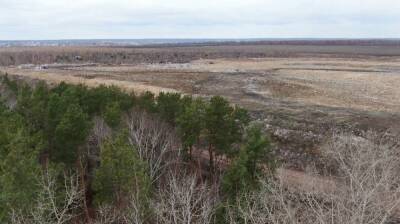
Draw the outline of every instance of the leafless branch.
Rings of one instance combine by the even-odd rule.
[[[139,156],[142,160],[146,161],[149,167],[149,174],[152,182],[156,182],[163,173],[167,170],[168,166],[175,163],[178,158],[179,160],[180,146],[179,141],[173,128],[153,115],[153,116],[143,111],[137,110],[133,110],[129,115],[126,121],[128,126],[130,143],[136,147]]]
[[[188,176],[179,178],[175,175],[170,174],[168,180],[169,180],[164,189],[160,190],[154,203],[158,223],[173,224],[197,224],[210,223],[215,206],[216,195],[212,189],[205,184],[201,183],[197,183],[197,178],[194,176]]]
[[[277,180],[262,181],[262,188],[259,192],[246,195],[238,205],[241,215],[247,223],[285,223],[356,224],[386,223],[399,217],[400,199],[400,149],[397,144],[392,144],[377,138],[375,134],[367,134],[365,138],[342,134],[333,136],[332,140],[323,146],[322,150],[324,154],[328,169],[323,174],[330,174],[336,181],[335,186],[330,188],[312,188],[316,189],[330,189],[323,191],[318,190],[312,191],[308,190],[302,191],[292,186],[287,186]],[[318,178],[325,178],[323,175]]]
[[[39,183],[41,189],[38,193],[35,207],[33,207],[30,215],[23,215],[14,210],[12,217],[13,224],[31,223],[42,224],[61,224],[66,223],[77,216],[76,210],[82,206],[83,193],[79,187],[79,178],[75,175],[64,175],[64,185],[62,189],[62,197],[58,196],[60,192],[57,191],[56,178],[54,174],[47,170],[44,171]]]

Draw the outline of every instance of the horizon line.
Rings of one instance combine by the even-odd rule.
[[[216,41],[223,40],[231,41],[234,40],[252,40],[256,41],[265,40],[400,40],[400,37],[286,37],[268,38],[262,37],[236,38],[232,37],[212,38],[207,38],[195,37],[197,38],[189,37],[191,38],[178,37],[164,38],[150,37],[148,38],[70,38],[40,39],[0,39],[0,41],[4,42],[15,41],[92,41],[113,40],[117,40],[121,41],[130,40],[218,40]]]

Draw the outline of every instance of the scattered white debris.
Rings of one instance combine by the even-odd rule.
[[[21,64],[23,65],[19,65],[18,68],[19,69],[31,69],[35,68],[35,65],[33,64]]]

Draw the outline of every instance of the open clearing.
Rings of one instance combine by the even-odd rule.
[[[207,95],[214,95],[218,94],[227,96],[236,102],[260,104],[268,103],[268,98],[313,105],[320,105],[334,107],[343,107],[364,110],[395,112],[400,112],[400,58],[374,59],[365,59],[331,58],[263,58],[261,59],[231,59],[197,60],[190,63],[178,64],[151,64],[108,66],[101,65],[81,66],[66,66],[58,68],[54,66],[44,70],[30,69],[4,68],[3,70],[11,74],[18,74],[38,79],[42,79],[54,82],[64,81],[74,83],[82,82],[90,85],[97,85],[101,83],[118,85],[139,91],[147,90],[156,92],[163,91],[179,91],[185,93]]]

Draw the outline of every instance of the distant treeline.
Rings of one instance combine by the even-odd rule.
[[[75,63],[129,64],[148,63],[187,63],[194,60],[203,59],[232,58],[252,58],[275,57],[300,57],[312,54],[319,56],[322,54],[328,54],[333,57],[337,56],[344,57],[385,56],[400,56],[400,40],[381,40],[295,40],[235,42],[224,42],[189,44],[175,44],[140,46],[87,47],[83,46],[79,47],[20,47],[0,48],[0,66],[5,66],[27,64]]]
[[[389,46],[400,46],[400,38],[365,38],[361,39],[347,38],[266,38],[232,39],[226,38],[228,39],[92,39],[78,40],[80,39],[62,40],[25,40],[15,41],[11,40],[7,41],[0,41],[0,47],[11,47],[52,46],[67,47],[65,46],[98,47],[106,46],[115,47],[135,47],[139,48],[146,47],[160,47],[183,46],[207,46],[230,45],[258,44],[275,45],[354,45],[368,46],[372,45]]]
[[[135,46],[123,45],[118,47],[175,47],[184,46],[188,47],[193,46],[217,46],[226,45],[230,46],[251,45],[294,45],[317,46],[400,46],[400,39],[344,39],[323,39],[314,38],[305,39],[297,38],[288,39],[249,39],[227,40],[220,40],[222,41],[214,40],[195,42],[169,43],[157,44],[149,44],[142,46]]]

